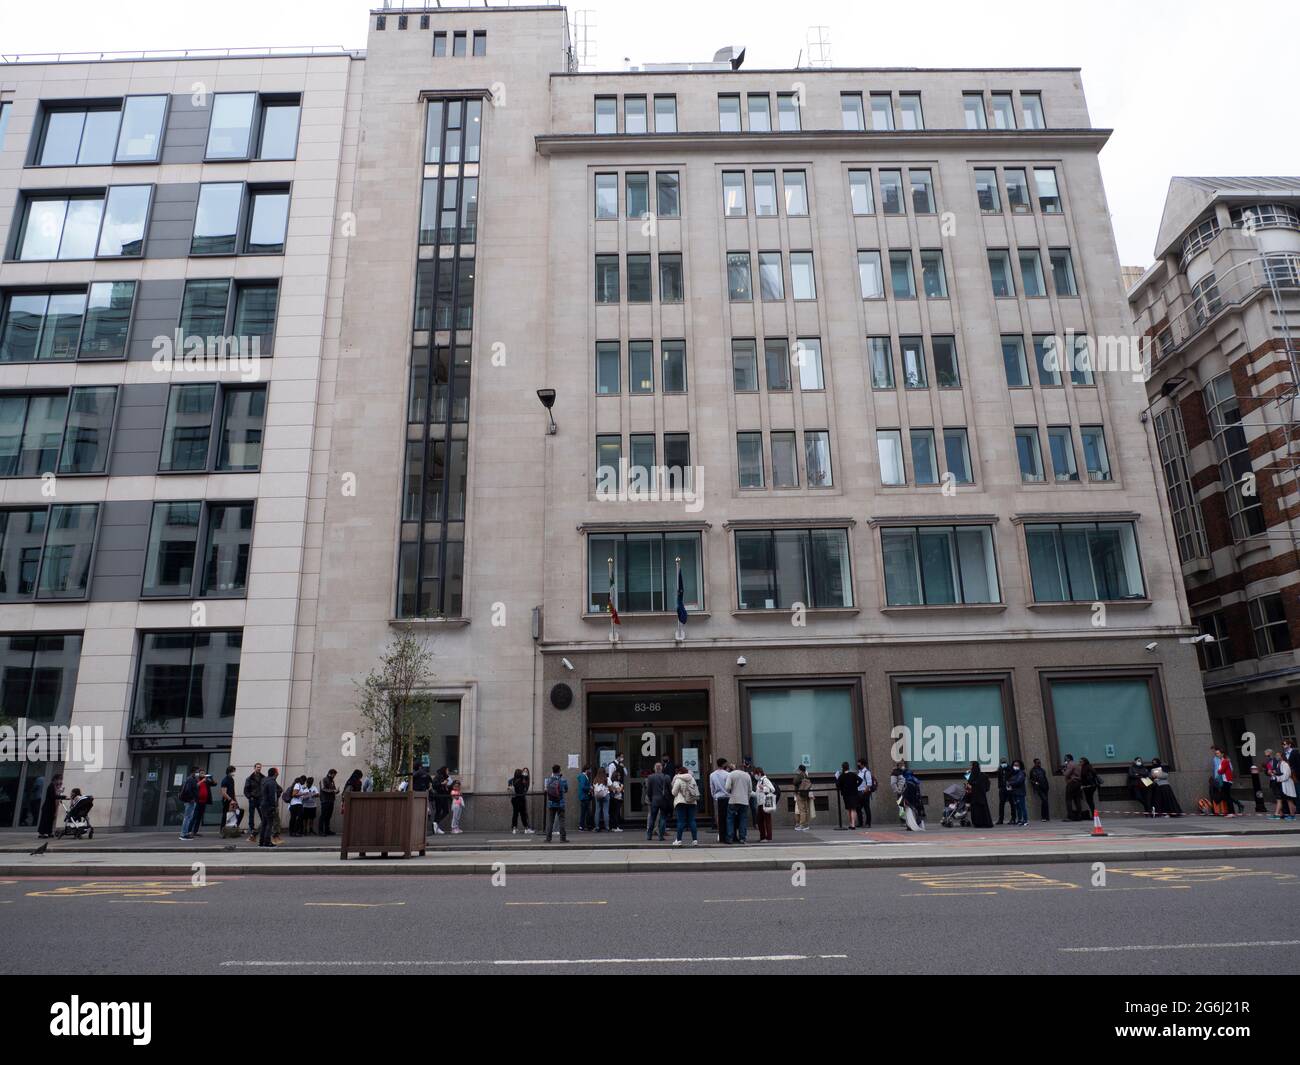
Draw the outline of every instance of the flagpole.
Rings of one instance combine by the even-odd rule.
[[[682,590],[681,556],[677,556],[675,560],[676,570],[676,578],[675,587],[677,595],[677,610],[678,622],[675,635],[678,642],[683,642],[685,638],[685,624],[681,619],[684,608]]]
[[[609,638],[611,645],[617,640],[617,634],[615,628],[615,618],[617,617],[616,586],[614,570],[614,558],[610,556],[607,560],[609,579],[609,605],[610,623]]]

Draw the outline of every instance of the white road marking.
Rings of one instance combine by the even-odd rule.
[[[1300,939],[1289,941],[1258,941],[1215,943],[1195,943],[1088,947],[1058,948],[1061,952],[1078,953],[1125,952],[1163,950],[1198,949],[1216,949],[1300,946]]]
[[[806,897],[761,897],[757,898],[710,899],[700,900],[704,903],[760,903],[794,901],[806,901]]]
[[[698,964],[744,962],[776,962],[848,959],[846,954],[785,954],[777,955],[620,958],[616,957],[584,958],[445,960],[378,960],[368,961],[346,960],[228,960],[221,963],[223,967],[263,968],[293,966],[385,967],[482,966],[542,966],[632,964]]]
[[[336,907],[369,908],[396,906],[402,906],[406,904],[404,901],[377,903],[355,902],[326,902],[305,902],[304,906],[325,907]]]
[[[506,901],[505,906],[601,906],[608,905],[607,900],[590,900],[586,901]]]

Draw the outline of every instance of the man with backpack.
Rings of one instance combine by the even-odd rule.
[[[877,783],[869,768],[865,758],[858,758],[857,763],[857,774],[860,782],[858,787],[859,805],[858,810],[859,828],[871,828],[872,824],[870,800],[877,788]]]
[[[179,838],[184,841],[194,838],[196,825],[195,815],[198,802],[198,766],[192,765],[187,776],[180,789],[179,800],[184,806],[184,813],[181,831]]]
[[[279,845],[272,839],[277,817],[278,804],[282,790],[277,780],[278,770],[272,766],[264,779],[259,799],[259,803],[262,821],[259,846],[269,848]]]
[[[588,831],[594,829],[594,804],[592,788],[592,779],[591,766],[584,766],[577,776],[579,809],[579,831]]]
[[[544,784],[544,792],[546,799],[546,842],[551,843],[555,826],[558,822],[561,843],[568,842],[565,821],[566,794],[568,790],[568,780],[562,775],[560,764],[554,764]]]
[[[253,770],[245,780],[242,791],[248,811],[249,841],[253,841],[256,837],[255,820],[261,804],[261,795],[264,776],[261,763],[255,763]]]

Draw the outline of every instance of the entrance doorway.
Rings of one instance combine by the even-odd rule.
[[[219,784],[230,761],[230,752],[187,751],[189,752],[138,754],[132,760],[132,791],[129,825],[135,828],[152,829],[179,828],[183,822],[184,808],[179,796],[190,766],[195,765],[213,777],[213,799],[205,808],[202,827],[218,828],[221,823]],[[237,780],[237,785],[242,788],[242,780]]]

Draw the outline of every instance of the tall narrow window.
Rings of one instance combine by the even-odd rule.
[[[883,273],[880,251],[876,250],[858,252],[858,265],[861,294],[863,299],[882,299],[885,295]]]
[[[884,214],[891,215],[900,215],[905,213],[901,170],[880,170],[879,175],[882,208]]]
[[[983,93],[965,93],[963,97],[963,110],[965,122],[965,128],[969,130],[982,130],[987,128],[987,124],[984,103]]]
[[[867,342],[871,381],[871,388],[881,390],[893,389],[895,385],[890,337],[868,337]]]
[[[1048,428],[1048,438],[1054,478],[1058,482],[1078,482],[1079,475],[1071,430],[1069,426],[1054,426]]]
[[[720,94],[718,98],[719,132],[741,132],[741,111],[739,95],[731,94]]]
[[[850,199],[852,211],[856,215],[870,215],[874,213],[874,200],[870,170],[849,170]]]
[[[1038,130],[1046,128],[1045,120],[1040,93],[1021,92],[1021,105],[1022,125],[1023,129]]]
[[[1039,483],[1044,481],[1044,473],[1038,431],[1036,427],[1021,427],[1015,429],[1015,442],[1020,473],[1022,482],[1029,483]]]
[[[876,131],[892,131],[895,127],[891,93],[872,93],[870,98],[871,116],[871,128]]]
[[[862,93],[843,92],[841,96],[841,106],[842,128],[848,131],[860,131],[865,130]]]
[[[763,434],[759,432],[739,432],[737,437],[738,485],[739,489],[760,489],[764,487],[765,477],[763,454]]]

